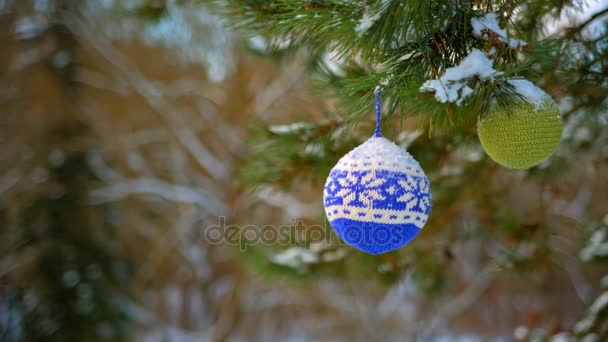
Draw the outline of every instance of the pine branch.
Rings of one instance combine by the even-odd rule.
[[[373,90],[379,83],[385,87],[384,99],[390,115],[395,111],[401,115],[418,117],[421,127],[429,126],[458,128],[464,125],[470,125],[500,97],[506,103],[521,100],[504,92],[493,83],[473,81],[474,95],[460,105],[439,103],[419,90],[421,86],[428,79],[437,78],[449,68],[459,64],[475,47],[491,53],[496,69],[501,71],[505,79],[527,70],[534,64],[548,65],[556,57],[556,53],[544,54],[547,45],[540,41],[532,41],[529,49],[513,48],[491,34],[487,41],[472,34],[471,20],[491,11],[501,9],[514,9],[520,2],[466,1],[462,2],[444,1],[421,2],[417,1],[367,1],[362,3],[345,1],[307,2],[288,0],[256,1],[231,0],[226,10],[235,21],[235,25],[247,31],[272,37],[277,37],[295,47],[302,46],[310,47],[314,57],[331,50],[349,66],[346,75],[335,75],[329,70],[322,70],[324,84],[329,86],[326,90],[342,99],[346,119],[350,122],[357,122],[371,113]],[[527,63],[516,63],[523,55]],[[504,24],[511,24],[504,18]]]

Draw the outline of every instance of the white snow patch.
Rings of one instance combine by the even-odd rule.
[[[311,144],[306,145],[304,152],[305,155],[310,156],[317,157],[321,158],[324,157],[325,153],[322,145],[318,143],[309,143]]]
[[[574,329],[575,332],[580,334],[590,329],[593,325],[593,320],[588,317],[582,320],[581,320],[575,324]]]
[[[262,36],[261,35],[257,35],[250,38],[249,37],[248,43],[249,47],[254,50],[261,53],[265,53],[267,51],[268,47],[268,43],[266,39]]]
[[[552,99],[548,94],[538,87],[531,82],[525,79],[512,79],[507,81],[511,85],[513,86],[518,93],[526,97],[528,101],[534,105],[537,109],[541,107],[545,101]]]
[[[332,50],[324,53],[322,59],[323,63],[327,69],[335,75],[341,77],[347,75],[344,69],[344,65],[346,61],[344,57],[338,54],[338,52]]]
[[[597,315],[607,307],[608,307],[608,292],[604,292],[603,294],[596,299],[592,305],[589,310],[591,314],[593,314]]]
[[[343,248],[338,248],[332,251],[333,245],[327,241],[323,240],[325,241],[313,242],[309,245],[309,250],[320,255],[320,259],[324,262],[331,262],[339,260],[345,257],[347,253],[347,250]]]
[[[604,229],[599,229],[595,231],[589,240],[588,244],[581,250],[580,254],[580,258],[584,261],[589,261],[596,257],[603,257],[608,256],[608,242],[606,239],[606,235]]]
[[[308,246],[310,250],[318,253],[326,250],[332,247],[332,245],[325,240],[321,241],[310,242],[309,246]]]
[[[514,337],[518,340],[523,340],[527,337],[529,333],[529,329],[526,327],[521,325],[517,327],[516,327],[514,331]]]
[[[271,261],[276,264],[296,268],[303,264],[317,263],[319,260],[317,253],[300,247],[291,247],[273,256],[271,259]]]
[[[586,335],[579,341],[582,342],[599,342],[600,340],[599,336],[595,333],[591,333]]]
[[[498,23],[498,18],[497,13],[492,12],[486,14],[482,17],[476,18],[471,18],[471,23],[473,30],[473,35],[486,39],[490,38],[489,37],[487,32],[489,31],[495,34],[499,40],[507,44],[512,48],[517,48],[522,47],[527,45],[527,42],[521,40],[509,38],[506,30],[500,27]]]
[[[37,37],[47,29],[49,25],[47,19],[42,16],[24,16],[15,21],[13,28],[13,33],[16,39],[20,40],[31,39]]]
[[[604,288],[608,288],[608,275],[604,275],[601,280],[600,283],[601,283],[601,287]]]
[[[434,91],[436,99],[443,103],[450,102],[460,105],[464,99],[473,93],[473,89],[466,84],[470,79],[476,76],[483,80],[492,80],[495,75],[502,73],[497,71],[493,68],[493,62],[484,53],[477,49],[473,49],[466,58],[463,59],[459,65],[447,69],[443,76],[438,79],[428,80],[419,88],[424,91]]]
[[[473,163],[481,160],[485,154],[482,148],[477,144],[463,144],[454,151],[453,155],[456,160],[462,160]]]
[[[489,30],[493,32],[497,35],[502,38],[506,38],[507,36],[506,30],[500,28],[498,22],[497,13],[488,13],[482,17],[474,18],[471,19],[471,23],[473,30],[473,34],[480,37],[487,37],[487,34],[482,31]]]
[[[411,131],[403,131],[399,134],[397,139],[398,143],[399,146],[405,149],[407,149],[411,144],[414,141],[423,134],[423,130],[415,130]]]
[[[391,73],[385,77],[380,81],[379,85],[383,87],[387,87],[392,80],[393,80],[394,76],[395,75]]]
[[[583,126],[576,129],[576,130],[573,135],[573,137],[572,137],[574,141],[580,143],[589,142],[593,140],[593,135],[591,131],[588,127]]]
[[[361,19],[355,28],[355,32],[360,36],[364,34],[372,25],[378,20],[381,15],[380,11],[375,13],[371,14],[367,10],[366,12]]]
[[[564,96],[559,100],[558,107],[561,113],[566,113],[571,111],[574,107],[574,97],[570,96]]]
[[[577,333],[584,333],[591,329],[598,319],[598,315],[608,307],[608,292],[604,292],[597,298],[588,310],[585,318],[581,320],[575,325],[574,330]]]
[[[564,8],[559,17],[545,20],[546,24],[544,28],[544,35],[548,36],[560,33],[571,27],[575,27],[588,20],[594,15],[605,9],[606,1],[598,0],[588,1],[581,7],[574,6]],[[591,40],[601,35],[606,33],[602,20],[596,20],[585,27],[582,33],[585,37]],[[522,10],[526,10],[525,6]]]
[[[365,11],[363,16],[355,28],[355,32],[356,32],[358,36],[362,36],[366,32],[374,25],[383,13],[390,3],[390,0],[383,0],[380,5],[380,7],[376,10],[365,5]]]
[[[444,177],[457,176],[463,173],[463,167],[458,165],[447,165],[447,164],[443,166],[439,172],[440,175]]]
[[[552,336],[550,342],[571,342],[575,340],[568,334],[568,333],[564,332]]]
[[[472,92],[473,94],[473,89],[466,85],[462,88],[461,95],[461,99],[468,97]],[[459,101],[461,102],[463,100]]]
[[[284,125],[280,125],[270,126],[269,129],[272,133],[277,134],[286,134],[293,133],[307,129],[309,129],[313,127],[313,125],[309,123],[303,122],[295,122],[295,123]]]
[[[442,25],[442,29],[445,30],[447,29],[449,22],[449,20],[447,19],[445,19]]]
[[[290,47],[292,42],[290,38],[281,36],[277,37],[274,37],[271,42],[270,46],[271,46],[273,50],[277,51],[281,51],[286,49]]]

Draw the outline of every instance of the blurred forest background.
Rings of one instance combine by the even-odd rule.
[[[221,1],[0,0],[0,341],[376,341],[608,341],[608,82],[607,1],[552,1],[535,14],[547,31],[595,48],[582,57],[577,82],[550,78],[543,86],[560,104],[565,126],[561,147],[550,160],[528,171],[510,171],[489,160],[471,129],[431,134],[408,116],[391,115],[386,135],[408,149],[430,176],[434,204],[429,223],[415,241],[395,252],[373,257],[344,245],[333,235],[324,243],[310,236],[312,226],[331,234],[322,209],[322,185],[329,170],[342,155],[372,133],[372,114],[353,125],[332,93],[318,84],[333,83],[346,69],[331,52],[319,52],[233,29]],[[250,243],[240,234],[229,241],[209,241],[209,227],[220,224],[222,216],[226,225],[277,228],[295,226],[282,241]]]

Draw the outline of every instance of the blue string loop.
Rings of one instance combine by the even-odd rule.
[[[378,85],[375,90],[376,100],[376,126],[374,136],[377,137],[382,137],[381,130],[381,94],[382,88]]]

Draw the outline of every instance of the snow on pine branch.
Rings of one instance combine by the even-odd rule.
[[[392,0],[382,0],[378,9],[374,9],[367,6],[365,6],[365,12],[364,14],[355,28],[355,32],[356,32],[358,36],[361,36],[371,28],[378,20],[389,5]]]
[[[603,292],[593,303],[587,311],[585,317],[575,324],[574,331],[578,334],[584,334],[590,332],[597,323],[600,318],[602,313],[608,309],[608,292]]]
[[[273,263],[294,268],[298,268],[303,264],[311,264],[318,263],[319,259],[317,253],[306,249],[301,247],[291,247],[273,256],[271,260]]]
[[[524,96],[528,102],[534,105],[537,110],[547,101],[552,99],[548,94],[538,87],[531,82],[525,79],[512,79],[507,81],[510,85],[514,87],[517,93]]]
[[[600,224],[593,233],[590,238],[585,247],[580,251],[580,257],[583,261],[588,262],[597,259],[608,257],[608,213],[604,219],[604,224]]]
[[[473,30],[473,34],[478,37],[483,38],[487,40],[489,37],[488,32],[491,32],[495,34],[498,40],[505,43],[513,49],[526,46],[527,42],[521,40],[510,38],[508,36],[506,29],[500,28],[498,21],[497,13],[488,13],[483,16],[478,18],[472,18],[471,23]]]
[[[482,80],[491,80],[497,75],[502,73],[493,69],[493,62],[481,51],[477,49],[473,49],[468,56],[463,59],[459,65],[447,69],[443,75],[438,79],[427,80],[419,89],[423,91],[433,91],[436,99],[442,103],[450,102],[460,105],[464,99],[473,93],[473,89],[466,84],[473,78],[477,77]]]
[[[314,128],[314,125],[309,123],[303,122],[294,122],[294,123],[283,125],[275,125],[269,127],[270,132],[278,135],[282,135],[293,134],[297,133]]]
[[[310,244],[309,248],[300,247],[296,246],[288,248],[270,257],[271,262],[277,265],[285,266],[296,269],[302,269],[305,265],[329,262],[333,262],[344,258],[347,254],[346,249],[340,248],[333,250],[332,247],[325,242],[315,242]]]

